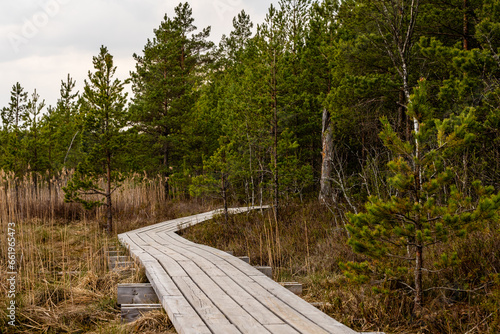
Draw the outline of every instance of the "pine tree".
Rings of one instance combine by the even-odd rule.
[[[262,65],[267,73],[263,72],[265,76],[259,79],[267,91],[265,94],[269,97],[264,103],[263,107],[268,109],[268,113],[272,131],[272,145],[271,162],[270,164],[273,177],[273,203],[275,219],[279,221],[279,200],[280,196],[279,185],[279,168],[278,155],[279,130],[279,112],[281,101],[281,90],[283,83],[280,77],[280,70],[283,63],[286,41],[286,37],[283,28],[283,13],[277,9],[271,4],[265,19],[264,24],[258,26],[257,37],[259,48],[262,53],[260,59]]]
[[[80,112],[83,118],[82,137],[82,153],[84,153],[84,161],[79,164],[73,177],[65,188],[65,201],[82,203],[88,209],[102,205],[106,205],[106,223],[105,228],[108,234],[113,233],[112,206],[111,194],[120,186],[120,177],[117,171],[118,167],[115,163],[118,152],[123,151],[123,130],[126,124],[125,104],[127,94],[123,92],[125,82],[114,78],[116,70],[113,61],[113,57],[103,45],[98,56],[93,57],[94,73],[89,71],[88,77],[89,81],[85,80],[84,92],[80,101]],[[103,176],[105,180],[105,187],[100,187],[100,180]],[[96,200],[92,195],[96,195],[103,198]]]
[[[47,126],[47,136],[49,137],[50,157],[50,162],[54,169],[59,170],[62,168],[70,169],[76,167],[78,161],[77,152],[78,141],[77,137],[80,132],[78,125],[78,110],[77,105],[79,92],[73,92],[77,82],[68,74],[65,81],[61,80],[60,97],[57,102],[56,108],[48,115],[45,123]]]
[[[372,257],[377,261],[361,264],[351,262],[348,266],[348,276],[365,282],[368,278],[367,274],[376,274],[385,282],[396,281],[406,286],[414,295],[414,311],[419,314],[424,302],[423,273],[449,266],[455,259],[455,254],[441,254],[442,262],[434,264],[438,268],[432,268],[432,264],[424,263],[425,255],[429,248],[436,244],[445,242],[451,238],[463,236],[469,231],[479,226],[483,222],[494,217],[500,205],[500,194],[494,194],[494,187],[483,187],[480,182],[473,182],[475,194],[468,196],[458,190],[456,186],[455,173],[456,166],[448,166],[446,162],[448,156],[454,154],[464,146],[469,144],[474,140],[474,136],[470,131],[475,121],[470,110],[465,110],[461,115],[442,120],[432,119],[425,81],[421,81],[419,86],[414,90],[409,107],[409,117],[419,120],[419,132],[414,132],[415,141],[402,141],[386,119],[382,119],[384,129],[380,135],[386,145],[396,157],[388,166],[393,175],[387,180],[397,193],[389,198],[371,197],[365,205],[366,212],[349,215],[350,224],[347,228],[351,234],[349,243],[355,251]],[[413,279],[407,283],[405,277],[406,272],[412,272]]]
[[[175,9],[176,16],[170,19],[166,14],[159,28],[154,30],[155,37],[145,45],[142,57],[134,53],[134,57],[137,62],[136,70],[132,75],[133,87],[135,95],[133,108],[133,120],[138,130],[145,133],[161,167],[157,169],[165,176],[165,194],[167,199],[169,195],[168,179],[171,173],[171,169],[179,166],[182,160],[181,155],[189,152],[185,148],[187,139],[184,134],[189,123],[188,119],[196,100],[197,89],[203,80],[203,66],[210,60],[206,53],[213,45],[206,40],[210,33],[210,27],[204,29],[200,32],[196,33],[192,11],[188,3],[181,3]]]
[[[35,179],[37,177],[36,173],[40,173],[47,168],[47,161],[43,161],[42,148],[40,129],[41,113],[45,106],[45,100],[39,101],[40,97],[37,93],[35,89],[27,105],[26,111],[22,116],[27,131],[27,135],[25,139],[26,151],[26,160],[29,161],[30,171],[35,171]],[[36,179],[35,180],[35,185],[37,184]]]
[[[258,201],[262,202],[263,198],[264,178],[269,174],[267,170],[259,170],[258,166],[268,166],[269,158],[267,152],[269,141],[268,126],[269,114],[261,109],[260,99],[264,93],[262,89],[262,68],[259,63],[256,39],[251,37],[253,24],[247,14],[243,11],[233,19],[233,30],[228,37],[223,37],[216,53],[218,58],[214,65],[206,85],[202,86],[203,91],[197,104],[195,122],[200,125],[205,125],[211,127],[202,132],[212,139],[211,147],[206,151],[206,156],[211,158],[204,158],[204,174],[208,171],[205,164],[217,159],[217,152],[225,149],[222,144],[228,141],[232,143],[234,152],[231,156],[231,163],[233,167],[227,177],[230,181],[237,196],[252,206]],[[207,141],[199,144],[207,146]]]
[[[228,208],[229,202],[229,190],[231,178],[235,176],[235,166],[236,156],[234,150],[234,142],[227,142],[227,138],[223,137],[219,137],[220,145],[218,150],[205,161],[204,162],[204,174],[193,178],[193,183],[190,187],[190,192],[194,195],[198,195],[204,193],[215,193],[223,200],[223,209],[225,222],[227,225],[229,218]]]
[[[248,45],[248,42],[252,34],[253,23],[252,23],[249,15],[243,10],[233,19],[233,30],[228,37],[224,34],[219,45],[219,57],[221,57],[228,62],[224,64],[224,70],[228,69],[236,62],[241,61],[242,54],[244,53],[245,49]]]
[[[10,171],[14,171],[18,177],[25,169],[22,159],[23,154],[21,145],[23,125],[22,119],[27,109],[27,99],[28,93],[24,91],[24,89],[18,81],[12,88],[9,106],[2,109],[1,114],[3,129],[3,144],[1,145],[3,161],[2,163],[2,167]]]

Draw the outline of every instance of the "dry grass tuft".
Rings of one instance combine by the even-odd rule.
[[[176,333],[171,323],[168,318],[167,314],[162,310],[156,310],[147,313],[138,319],[128,325],[128,326],[132,331],[132,333],[144,334],[167,333]]]

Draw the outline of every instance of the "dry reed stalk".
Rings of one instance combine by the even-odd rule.
[[[29,173],[20,178],[9,172],[0,171],[0,276],[7,272],[7,261],[8,249],[4,237],[10,222],[16,223],[16,251],[18,268],[17,295],[21,307],[18,311],[19,321],[24,323],[25,333],[51,331],[75,331],[75,327],[67,326],[65,318],[72,316],[83,319],[82,314],[89,314],[90,318],[103,312],[107,322],[116,316],[117,311],[111,302],[111,312],[102,310],[89,312],[84,310],[76,313],[70,311],[88,307],[93,303],[101,308],[99,299],[107,300],[114,294],[114,287],[120,279],[144,281],[145,275],[138,268],[130,278],[122,278],[115,273],[107,277],[107,262],[103,255],[110,242],[109,238],[100,231],[96,223],[102,216],[102,208],[91,212],[85,212],[78,204],[64,203],[64,193],[63,188],[71,177],[71,171],[64,171],[56,175]],[[143,175],[136,174],[125,178],[121,188],[112,195],[115,207],[114,213],[119,223],[118,230],[123,230],[145,223],[149,224],[157,222],[166,211],[161,177],[148,178]],[[94,273],[85,288],[78,287],[86,273]],[[2,285],[0,289],[2,296],[7,294]],[[0,321],[0,332],[3,332],[2,323],[3,317]]]
[[[27,173],[22,178],[18,178],[11,172],[0,171],[0,225],[3,229],[9,222],[21,222],[35,217],[47,221],[63,220],[68,221],[80,220],[82,216],[87,215],[91,218],[101,219],[104,215],[104,208],[99,208],[87,214],[78,204],[70,203],[64,203],[64,193],[63,188],[71,177],[73,172],[64,170],[56,175],[51,176],[47,174]],[[124,178],[120,188],[114,192],[112,198],[115,218],[124,226],[116,226],[121,230],[127,229],[129,225],[137,224],[147,220],[155,222],[163,213],[166,201],[163,189],[164,185],[163,177],[157,176],[150,178],[140,174],[134,174]],[[104,187],[104,178],[98,183]],[[2,247],[4,252],[6,247]]]

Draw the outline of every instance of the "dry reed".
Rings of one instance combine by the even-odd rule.
[[[136,333],[135,327],[120,324],[119,309],[116,304],[116,287],[119,282],[140,282],[145,280],[144,272],[137,269],[132,274],[125,276],[109,271],[104,254],[109,245],[118,243],[116,237],[107,237],[100,227],[104,214],[101,208],[87,213],[77,204],[64,202],[63,188],[71,176],[71,172],[65,171],[56,176],[27,174],[22,178],[16,178],[14,174],[0,171],[0,282],[0,332],[25,333],[48,333],[71,332],[88,333],[97,332]],[[113,195],[115,221],[117,222],[115,231],[119,232],[154,223],[172,216],[189,214],[191,210],[202,210],[198,205],[168,205],[163,192],[162,178],[150,178],[136,174],[125,178],[121,187]],[[16,268],[16,327],[8,325],[6,306],[7,286],[8,258],[7,231],[13,225],[15,230]],[[162,323],[163,329],[169,326],[167,319],[157,320]]]

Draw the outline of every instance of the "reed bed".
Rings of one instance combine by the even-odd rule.
[[[108,270],[105,253],[109,245],[117,245],[117,236],[107,236],[100,227],[105,211],[101,208],[86,212],[79,204],[64,202],[64,187],[71,176],[71,171],[64,171],[57,175],[26,174],[23,178],[16,178],[14,174],[0,171],[0,333],[7,333],[170,333],[174,333],[165,314],[151,315],[134,324],[124,325],[120,323],[120,311],[116,304],[116,285],[122,282],[141,282],[145,280],[145,274],[138,268],[131,274],[125,276]],[[143,175],[134,174],[125,178],[120,188],[113,194],[114,212],[116,226],[115,233],[151,224],[180,215],[186,215],[205,208],[202,203],[174,203],[167,201],[163,193],[164,185],[161,177],[148,178]],[[7,297],[10,289],[6,279],[10,278],[8,239],[9,226],[15,241],[15,270],[17,274],[15,284],[16,317],[14,326],[9,325],[7,306],[11,299]]]
[[[36,218],[47,220],[56,220],[73,221],[81,219],[83,216],[94,219],[100,219],[104,211],[102,207],[90,212],[84,211],[78,203],[64,203],[64,188],[72,175],[71,171],[64,170],[56,175],[42,175],[35,173],[27,173],[21,178],[16,176],[11,172],[0,171],[0,220],[2,224]],[[114,213],[118,220],[122,219],[128,223],[141,220],[153,220],[165,212],[164,178],[158,177],[148,178],[144,175],[134,174],[125,178],[120,187],[112,195]],[[102,187],[104,187],[104,180],[100,180]]]

